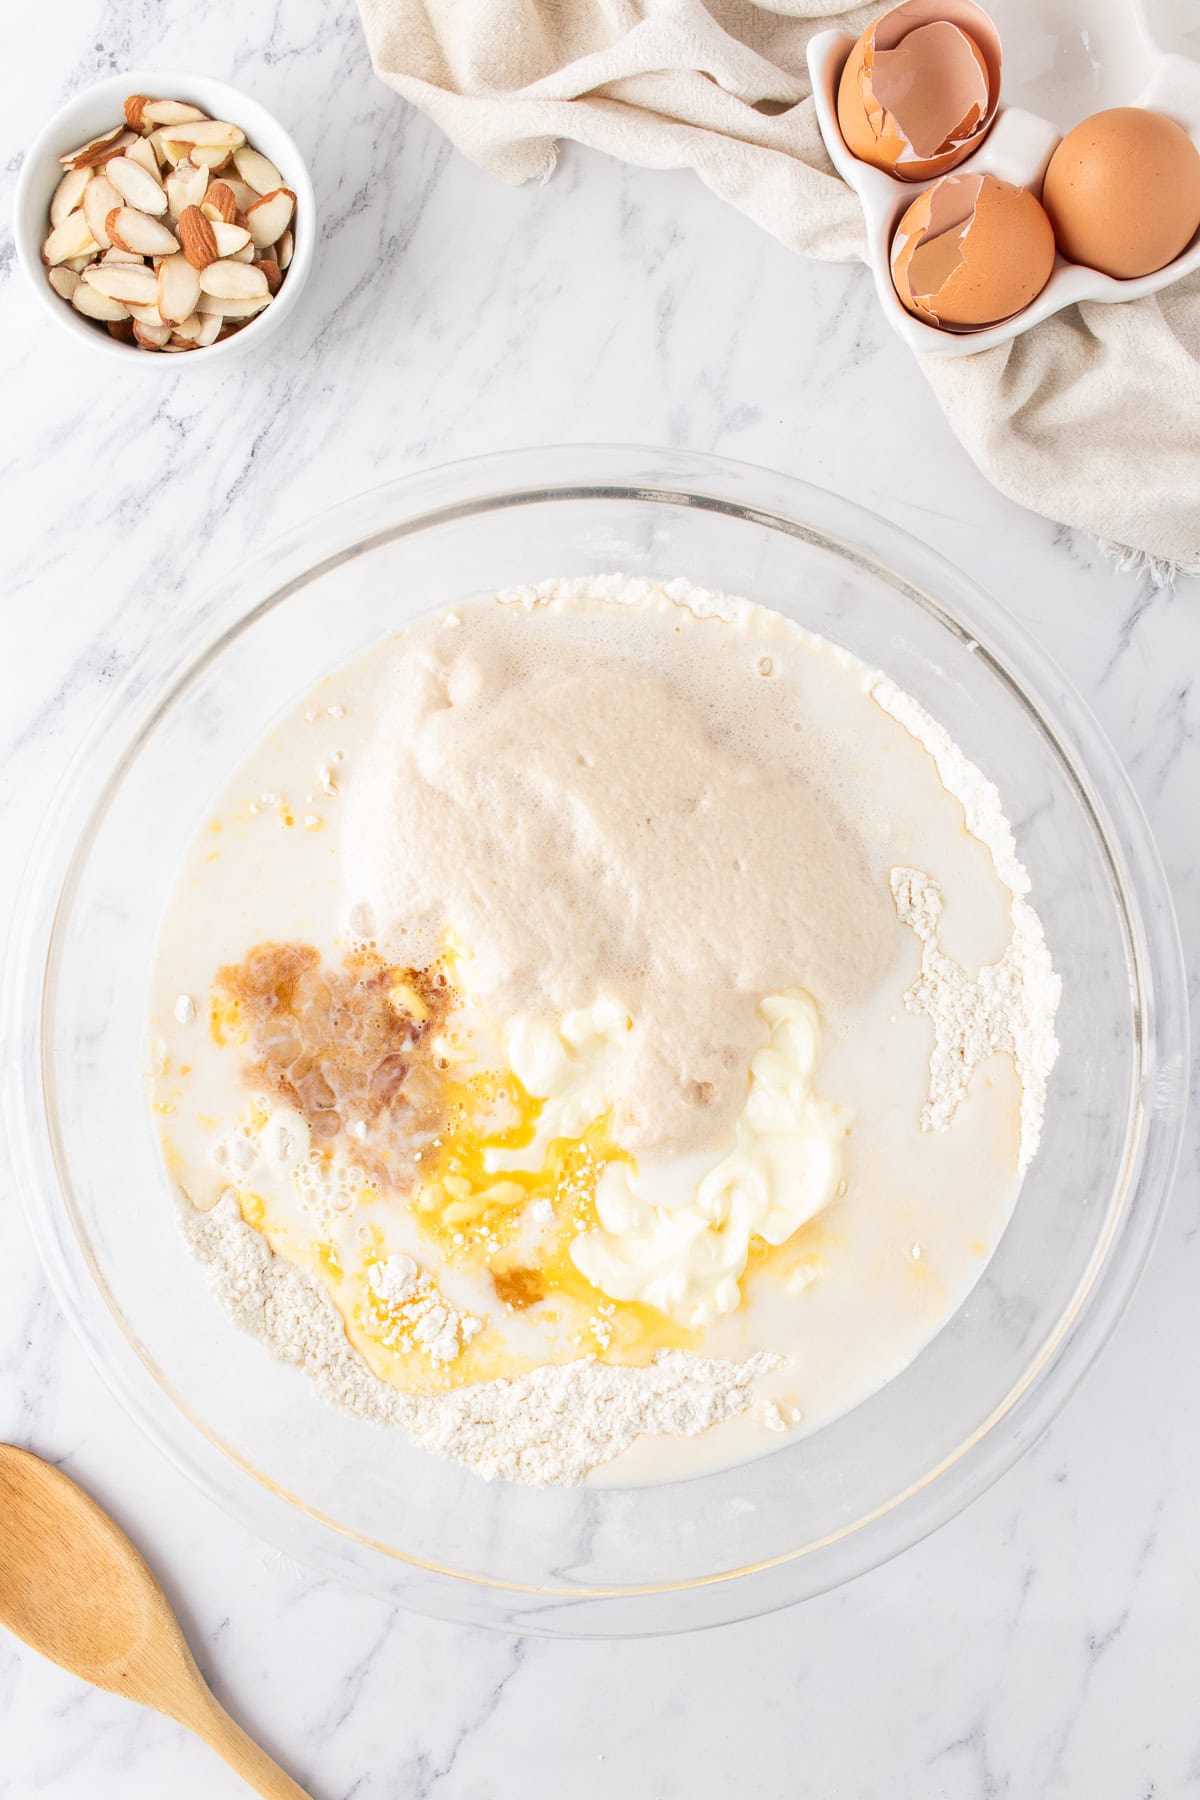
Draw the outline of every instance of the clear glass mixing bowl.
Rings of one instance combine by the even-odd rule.
[[[1169,1186],[1182,1123],[1186,1045],[1183,971],[1170,900],[1150,833],[1110,748],[1059,672],[969,580],[913,540],[844,500],[764,470],[675,452],[581,447],[521,452],[440,469],[381,488],[304,524],[254,558],[202,604],[183,637],[167,632],[119,693],[50,810],[32,859],[7,968],[6,1005],[24,1056],[8,1085],[10,1134],[30,1223],[62,1304],[112,1388],[176,1463],[231,1513],[305,1563],[434,1614],[523,1630],[590,1636],[685,1629],[754,1614],[813,1595],[897,1553],[968,1503],[1034,1440],[1099,1351],[1144,1265]],[[1042,1146],[996,1255],[966,1304],[906,1372],[842,1420],[745,1466],[659,1486],[546,1491],[492,1484],[320,1403],[307,1380],[227,1325],[184,1247],[150,1125],[140,1077],[149,968],[157,927],[183,851],[219,787],[276,714],[318,677],[411,616],[493,588],[553,576],[612,570],[688,580],[767,603],[882,667],[940,721],[1003,792],[1064,984],[1061,1041]]]

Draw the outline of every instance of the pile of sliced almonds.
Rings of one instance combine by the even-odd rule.
[[[132,95],[125,100],[125,122],[58,159],[66,170],[51,200],[49,234],[41,248],[51,287],[80,313],[120,339],[145,349],[174,353],[207,347],[244,326],[268,305],[280,287],[292,258],[295,197],[271,161],[251,147],[239,126],[207,117],[199,108],[183,102]]]

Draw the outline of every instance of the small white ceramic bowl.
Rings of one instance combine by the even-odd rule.
[[[55,114],[30,145],[19,176],[14,211],[14,233],[19,260],[42,307],[73,338],[105,356],[175,374],[198,365],[211,370],[251,349],[262,350],[269,335],[282,329],[300,297],[311,268],[315,241],[315,202],[309,173],[291,135],[258,100],[213,77],[158,70],[134,70],[113,76],[74,96]],[[275,298],[258,316],[225,340],[184,356],[167,356],[148,352],[113,338],[103,329],[80,315],[50,287],[40,249],[49,231],[49,203],[63,171],[58,157],[123,120],[124,99],[131,93],[183,100],[243,128],[249,143],[274,162],[296,197],[293,258]]]

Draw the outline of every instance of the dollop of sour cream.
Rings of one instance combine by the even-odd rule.
[[[543,1166],[549,1145],[557,1139],[577,1138],[609,1110],[611,1103],[605,1078],[605,1063],[633,1030],[633,1021],[616,1001],[601,996],[592,1006],[571,1011],[558,1020],[532,1015],[515,1015],[504,1030],[504,1049],[508,1066],[529,1095],[543,1102],[532,1142],[512,1151],[492,1149],[485,1152],[485,1166],[490,1172],[505,1169],[537,1169]]]
[[[848,1112],[814,1093],[813,1080],[821,1036],[815,1001],[799,988],[765,997],[758,1009],[769,1030],[768,1043],[751,1058],[748,1098],[736,1123],[734,1148],[700,1179],[689,1202],[672,1206],[657,1205],[651,1196],[655,1181],[627,1163],[608,1163],[597,1182],[596,1200],[599,1228],[580,1234],[571,1245],[572,1260],[583,1275],[611,1299],[643,1302],[696,1329],[737,1308],[752,1238],[776,1247],[833,1201],[842,1183],[842,1146],[849,1124]]]

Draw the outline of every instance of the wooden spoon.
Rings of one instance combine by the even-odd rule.
[[[265,1800],[309,1800],[309,1796],[266,1755],[221,1708],[201,1676],[165,1595],[136,1549],[95,1502],[58,1469],[26,1451],[0,1443],[0,1622],[47,1658],[99,1688],[118,1693],[160,1711],[198,1734]]]

